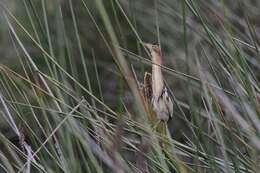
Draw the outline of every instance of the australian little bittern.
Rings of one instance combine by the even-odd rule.
[[[153,109],[156,113],[159,120],[166,122],[168,121],[171,116],[172,118],[173,110],[173,104],[171,98],[169,97],[167,89],[165,85],[164,86],[164,81],[161,67],[162,63],[162,58],[161,49],[159,45],[151,44],[147,43],[143,43],[146,48],[148,48],[149,51],[151,55],[152,61],[152,100],[151,102]]]

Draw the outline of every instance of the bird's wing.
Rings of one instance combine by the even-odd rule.
[[[168,91],[166,87],[164,87],[164,93],[163,91],[164,95],[163,93],[163,99],[165,103],[165,105],[168,111],[170,117],[174,116],[173,115],[173,104],[170,96],[169,95]]]
[[[163,88],[161,95],[160,93],[159,97],[154,96],[152,100],[152,104],[154,109],[158,116],[159,117],[163,119],[169,119],[167,118],[172,117],[173,111],[173,104],[170,96],[169,95],[166,87]]]

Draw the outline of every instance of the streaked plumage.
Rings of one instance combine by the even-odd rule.
[[[160,46],[151,44],[145,43],[144,42],[144,46],[148,48],[151,54],[152,62],[153,62],[152,69],[152,95],[153,95],[151,103],[154,111],[156,112],[157,116],[158,119],[164,121],[168,121],[169,117],[172,117],[173,111],[173,104],[171,99],[168,94],[167,89],[164,84],[162,72],[161,67],[162,63],[161,52]]]

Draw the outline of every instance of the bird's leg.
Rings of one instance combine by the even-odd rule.
[[[161,120],[157,120],[153,127],[152,126],[152,130],[156,130],[157,131],[158,130],[158,126],[161,122]]]

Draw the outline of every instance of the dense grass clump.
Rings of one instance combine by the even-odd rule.
[[[118,173],[135,172],[146,173],[169,172],[184,173],[195,172],[202,173],[206,172],[247,173],[259,172],[260,164],[260,93],[259,72],[260,2],[256,0],[237,1],[169,0],[160,1],[156,0],[63,0],[58,1],[38,0],[13,0],[0,2],[1,15],[0,20],[0,135],[0,173],[28,172],[69,172],[114,172]],[[142,45],[142,41],[149,42],[158,42],[161,46],[163,54],[163,71],[165,82],[174,103],[174,115],[167,125],[169,130],[160,130],[161,123],[150,119],[155,116],[147,103],[142,89],[145,85],[143,79],[146,72],[151,72],[151,62],[148,52]]]

